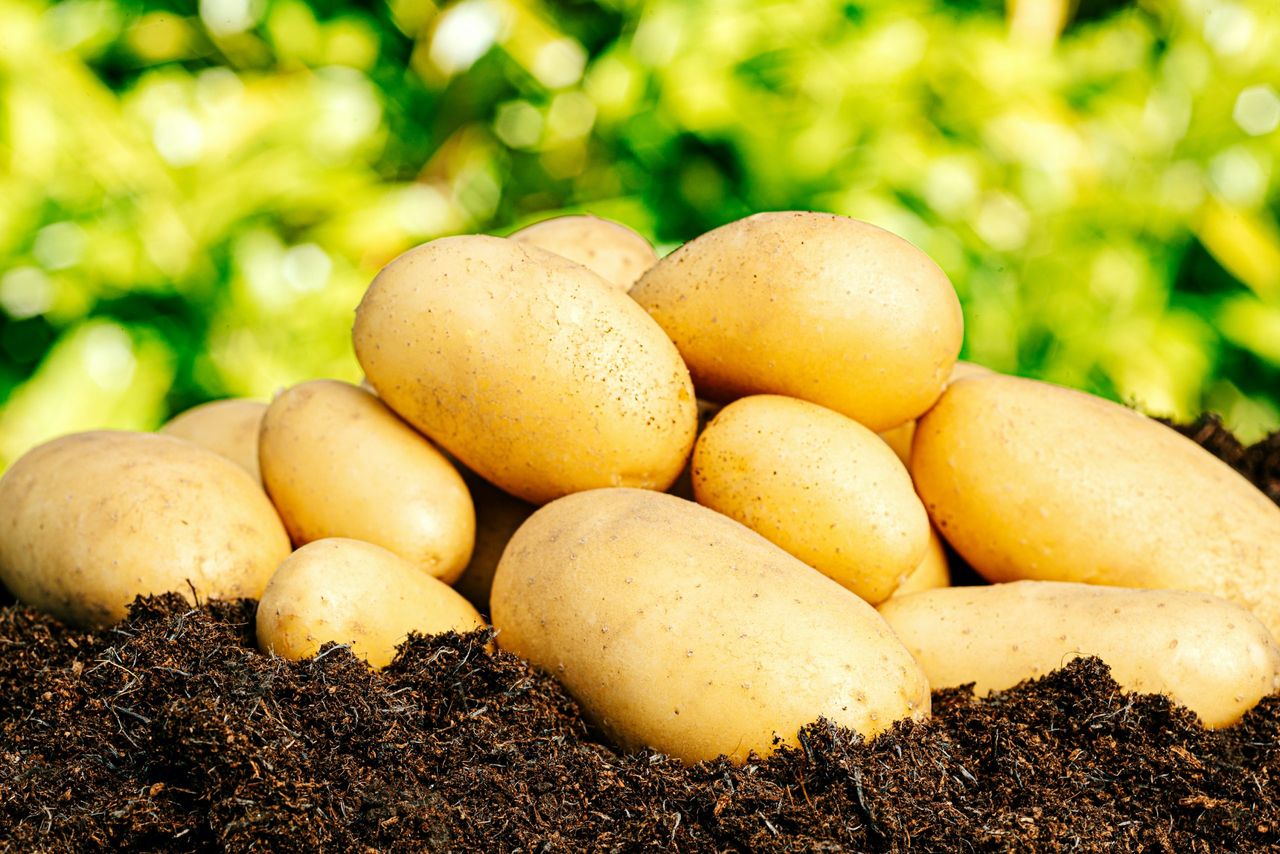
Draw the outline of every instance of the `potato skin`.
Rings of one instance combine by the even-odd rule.
[[[559,678],[601,729],[628,750],[646,745],[691,763],[725,754],[735,762],[774,751],[774,734],[794,746],[799,728],[821,716],[871,737],[901,719],[928,716],[929,688],[915,662],[869,605],[735,521],[675,496],[633,489],[609,489],[574,494],[540,509],[517,532],[500,561],[492,592],[492,615],[499,644]]]
[[[949,566],[944,545],[934,528],[930,525],[927,545],[924,556],[918,565],[901,583],[893,592],[891,598],[898,597],[927,590],[949,587],[951,583]]]
[[[659,260],[653,247],[642,235],[619,223],[589,215],[574,215],[551,218],[525,227],[509,235],[509,239],[554,253],[586,267],[623,292],[627,292],[639,277]]]
[[[451,584],[462,572],[474,547],[475,517],[470,495],[459,473],[437,449],[389,410],[378,398],[353,385],[333,380],[317,380],[296,385],[277,396],[266,412],[260,438],[260,458],[264,484],[297,546],[322,538],[345,537],[382,545],[428,574]]]
[[[605,486],[631,486],[662,490],[675,480],[691,451],[696,425],[695,398],[687,369],[665,334],[634,302],[584,267],[547,252],[497,237],[467,236],[436,240],[401,255],[378,275],[358,308],[353,337],[357,356],[379,395],[391,408],[491,483],[531,503],[541,504],[568,493]]]
[[[411,631],[426,635],[455,631],[465,633],[484,626],[482,618],[464,598],[447,585],[380,546],[352,539],[331,538],[314,541],[292,553],[276,570],[260,600],[256,618],[258,644],[263,651],[296,660],[314,655],[325,642],[349,643],[353,653],[379,670],[391,663],[397,647]]]
[[[272,571],[291,549],[284,527],[260,486],[239,466],[220,455],[182,439],[157,434],[99,431],[68,435],[36,447],[15,462],[0,481],[0,579],[17,598],[70,624],[101,628],[125,617],[128,604],[138,595],[174,592],[206,598],[259,597]]]
[[[1118,405],[1083,393],[1027,379],[994,375],[963,380],[950,386],[936,406],[920,420],[913,445],[911,470],[919,492],[939,531],[976,570],[993,582],[1026,579],[1073,581],[1125,587],[1181,589],[1213,594],[1250,608],[1274,634],[1280,624],[1280,509],[1243,477],[1186,438],[1152,420]]]
[[[1262,698],[1280,689],[1280,648],[1262,623],[1245,609],[1214,596],[1182,591],[1124,589],[1063,582],[1024,581],[986,586],[933,590],[893,599],[880,606],[880,612],[924,668],[934,690],[974,682],[977,695],[1006,689],[1024,680],[1045,675],[1076,657],[1098,656],[1111,667],[1113,677],[1126,690],[1165,694],[1198,714],[1207,727],[1217,728],[1235,723]]]
[[[923,559],[929,535],[929,520],[903,464],[875,433],[841,414],[812,403],[775,395],[742,397],[719,412],[698,439],[693,456],[693,486],[698,503],[737,520],[873,605],[886,600]]]
[[[237,463],[261,483],[258,449],[258,437],[262,420],[268,405],[260,401],[240,398],[213,401],[193,407],[177,415],[160,428],[158,432],[187,440],[220,454]]]
[[[936,399],[961,348],[963,321],[957,296],[945,274],[925,254],[907,242],[873,225],[830,214],[792,211],[757,214],[713,230],[682,246],[650,269],[629,292],[652,315],[675,342],[690,369],[698,395],[723,402],[751,394],[772,393],[804,399],[835,410],[879,432],[921,415]]]

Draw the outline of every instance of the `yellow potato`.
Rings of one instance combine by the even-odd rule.
[[[894,451],[904,464],[909,464],[910,460],[911,447],[916,427],[916,420],[912,419],[886,431],[880,432],[880,436]],[[985,375],[994,373],[988,369],[973,363],[958,360],[953,367],[950,375],[947,381],[947,385],[964,378]]]
[[[325,642],[349,643],[352,653],[379,670],[392,662],[398,645],[412,632],[429,635],[453,631],[465,633],[485,625],[476,610],[456,591],[384,548],[354,539],[332,538],[315,541],[295,551],[277,568],[260,600],[256,620],[258,643],[261,650],[295,660],[313,656]]]
[[[1086,394],[1026,379],[994,375],[955,382],[918,425],[910,464],[917,488],[939,531],[976,570],[993,582],[1026,579],[1075,581],[1116,586],[1192,590],[1217,595],[1250,608],[1273,633],[1280,631],[1280,509],[1240,475],[1180,434],[1121,406]]]
[[[491,587],[495,571],[503,552],[514,533],[537,508],[498,489],[472,473],[462,472],[471,491],[476,513],[475,547],[468,565],[453,587],[482,613],[488,613]]]
[[[948,563],[944,545],[934,528],[930,526],[927,546],[924,557],[916,568],[893,592],[892,598],[933,589],[949,587],[951,583]]]
[[[645,745],[690,762],[726,755],[736,762],[773,752],[775,733],[784,743],[796,745],[798,729],[821,716],[870,737],[904,718],[924,719],[929,712],[929,687],[911,656],[869,605],[735,521],[672,495],[632,489],[609,489],[570,495],[539,510],[516,532],[499,565],[492,591],[492,614],[500,645],[556,676],[603,731],[628,750]]]
[[[687,369],[663,331],[630,299],[584,267],[542,250],[492,236],[442,238],[405,253],[380,272],[358,308],[354,334],[355,351],[378,395],[399,414],[488,481],[526,501],[540,504],[572,492],[607,486],[632,486],[661,490],[673,483],[690,453],[696,426],[695,398]]]
[[[539,222],[512,233],[508,239],[546,250],[585,266],[625,293],[642,274],[659,260],[653,247],[643,236],[622,224],[588,215],[557,217]]]
[[[872,604],[886,600],[923,559],[929,535],[929,520],[903,464],[876,434],[851,419],[816,404],[782,396],[760,395],[740,399],[722,409],[698,439],[693,456],[693,485],[697,502],[739,521]]]
[[[1007,689],[1024,680],[1044,675],[1077,657],[1098,656],[1109,665],[1116,682],[1129,691],[1164,694],[1198,714],[1207,727],[1222,727],[1236,722],[1262,698],[1280,689],[1280,650],[1262,622],[1241,607],[1210,595],[1180,591],[1123,589],[1062,582],[1028,581],[988,586],[934,590],[891,599],[879,611],[923,667],[934,690],[974,682],[977,694]]]
[[[0,479],[0,580],[17,598],[68,623],[99,628],[124,618],[129,603],[138,595],[172,592],[203,598],[259,597],[272,571],[289,552],[289,540],[273,507],[260,487],[242,468],[220,455],[182,439],[156,434],[103,431],[66,435],[25,453]]]
[[[262,402],[246,399],[225,399],[202,404],[187,410],[172,419],[160,428],[159,432],[187,440],[220,454],[238,464],[247,471],[260,483],[261,479],[258,457],[258,436],[262,419],[268,405]]]
[[[402,421],[375,396],[355,386],[331,380],[305,382],[278,395],[264,417],[260,440],[260,455],[264,484],[297,545],[324,538],[347,537],[381,545],[430,575],[452,583],[468,562],[474,542],[475,520],[471,497],[460,475],[436,448]]]
[[[714,230],[684,245],[649,270],[629,292],[674,340],[691,371],[699,396],[724,401],[761,392],[785,395],[824,405],[880,432],[918,416],[936,400],[959,352],[963,326],[959,302],[947,277],[923,252],[888,232],[859,221],[824,213],[777,212],[758,214]]]

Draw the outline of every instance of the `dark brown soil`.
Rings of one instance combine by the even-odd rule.
[[[960,690],[934,694],[934,719],[925,726],[903,725],[870,743],[819,721],[802,733],[803,746],[743,767],[711,762],[692,767],[653,754],[619,755],[597,742],[557,684],[506,653],[486,654],[483,634],[410,640],[391,669],[375,674],[339,646],[295,664],[259,655],[252,645],[253,602],[211,603],[196,609],[171,596],[138,601],[125,624],[103,632],[74,631],[18,605],[0,608],[0,850],[245,850],[578,851],[582,850],[901,851],[1280,851],[1280,697],[1266,700],[1236,727],[1212,733],[1161,697],[1124,694],[1097,660],[1078,661],[1046,678],[980,701]],[[1280,439],[1242,450],[1213,422],[1203,422],[1186,430],[1276,495]]]

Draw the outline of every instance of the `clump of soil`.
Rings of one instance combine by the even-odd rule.
[[[934,693],[934,718],[926,725],[903,724],[870,743],[821,721],[803,731],[800,746],[739,768],[719,761],[690,767],[652,753],[620,755],[598,742],[558,683],[505,653],[487,654],[485,633],[410,639],[394,666],[375,674],[341,647],[329,647],[313,660],[294,664],[260,655],[252,643],[253,602],[209,603],[193,608],[175,595],[138,600],[123,625],[97,632],[75,631],[19,605],[0,610],[0,849],[262,850],[575,851],[587,849],[969,851],[1041,850],[1264,851],[1280,849],[1280,698],[1266,699],[1236,727],[1211,733],[1162,697],[1124,693],[1097,659],[1082,660],[1039,680],[979,701],[963,690]],[[1278,437],[1246,450],[1227,442],[1220,424],[1205,421],[1190,433],[1276,495]]]

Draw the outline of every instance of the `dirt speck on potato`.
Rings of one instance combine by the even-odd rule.
[[[264,657],[253,648],[253,602],[209,603],[194,609],[176,595],[138,600],[124,624],[101,631],[73,630],[8,600],[0,617],[0,850],[359,850],[1006,851],[1272,851],[1280,849],[1280,697],[1268,698],[1235,727],[1210,733],[1163,698],[1123,693],[1098,660],[1078,660],[1051,675],[979,701],[963,690],[934,693],[934,719],[926,725],[902,724],[870,743],[820,721],[804,731],[801,746],[738,768],[718,761],[689,767],[653,754],[620,755],[598,741],[558,685],[506,653],[484,654],[485,633],[410,640],[393,666],[376,674],[341,647],[329,647],[313,660],[295,663]],[[1243,451],[1258,485],[1275,487],[1280,440]]]

